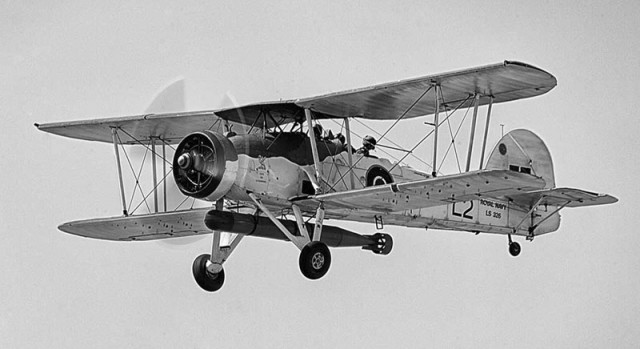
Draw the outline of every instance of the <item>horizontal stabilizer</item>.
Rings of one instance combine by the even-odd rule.
[[[595,193],[573,188],[556,188],[554,189],[542,190],[513,195],[507,195],[508,198],[512,200],[517,204],[527,207],[530,207],[536,204],[541,205],[573,207],[600,205],[615,203],[619,200],[611,195]]]

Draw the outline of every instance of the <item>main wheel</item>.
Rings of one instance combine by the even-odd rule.
[[[511,242],[509,245],[509,250],[510,254],[514,257],[518,256],[520,254],[521,250],[520,244],[516,242]]]
[[[199,256],[194,260],[192,268],[193,273],[195,280],[200,287],[204,290],[210,292],[214,292],[220,289],[223,285],[225,278],[224,269],[217,273],[212,273],[207,270],[207,263],[210,259],[210,254],[204,254]]]
[[[299,266],[302,273],[305,277],[313,280],[321,278],[327,273],[331,263],[331,255],[329,249],[326,244],[318,241],[312,241],[303,248],[300,254],[299,261]]]

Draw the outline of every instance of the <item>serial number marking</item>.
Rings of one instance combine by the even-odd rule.
[[[485,212],[485,216],[500,219],[502,216],[503,215],[499,212],[495,212],[490,210],[486,210]]]
[[[508,208],[507,204],[500,202],[493,201],[485,199],[480,199],[479,202],[483,209],[480,211],[484,211],[483,217],[485,217],[493,222],[496,220],[500,220],[504,217],[506,217],[507,212]],[[482,215],[481,213],[478,214]]]

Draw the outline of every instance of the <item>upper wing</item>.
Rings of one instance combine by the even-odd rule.
[[[112,132],[114,128],[118,129],[119,144],[136,144],[154,137],[160,138],[169,144],[176,143],[189,134],[193,132],[212,129],[221,125],[222,120],[212,111],[200,111],[198,112],[189,112],[158,114],[152,114],[123,117],[64,122],[41,124],[35,124],[39,130],[67,137],[85,140],[113,143]],[[241,125],[232,129],[237,132],[243,129]]]
[[[316,118],[334,118],[357,117],[376,119],[397,119],[402,115],[406,118],[428,115],[435,112],[434,84],[440,84],[443,102],[439,105],[442,111],[469,106],[474,102],[472,97],[476,92],[481,94],[480,105],[487,104],[493,96],[493,104],[536,96],[548,92],[557,84],[556,79],[551,74],[533,66],[518,62],[506,61],[502,63],[442,74],[433,75],[315,97],[296,100],[262,103],[218,110],[141,115],[124,117],[36,125],[40,130],[68,137],[95,141],[112,142],[112,128],[119,128],[120,143],[134,144],[152,137],[159,137],[169,143],[177,143],[185,136],[193,132],[210,129],[223,119],[236,124],[234,131],[240,133],[244,125],[255,125],[272,127],[277,124],[304,120],[304,108],[312,109]]]
[[[340,92],[296,101],[297,105],[318,112],[336,117],[352,117],[356,116],[373,119],[396,119],[405,113],[404,118],[408,118],[432,114],[436,108],[433,90],[425,94],[434,84],[440,84],[442,95],[441,111],[451,110],[457,107],[466,108],[474,103],[472,96],[477,93],[481,93],[480,105],[488,104],[493,96],[493,104],[537,96],[547,92],[557,85],[557,79],[548,72],[527,64],[513,61],[506,61],[502,63],[447,73],[423,77],[348,91]]]
[[[62,224],[57,228],[67,233],[92,238],[119,241],[152,240],[195,235],[212,233],[213,232],[204,225],[204,217],[211,208],[205,208],[165,213],[157,213],[134,216],[122,217],[104,218],[70,222]]]
[[[614,203],[619,200],[611,195],[595,193],[573,188],[555,188],[522,193],[506,196],[517,204],[526,207],[530,207],[536,204],[541,205],[560,206],[566,204],[566,207],[577,207],[608,204]]]
[[[500,197],[511,194],[544,188],[545,184],[544,180],[532,175],[505,170],[491,170],[489,171],[478,171],[414,181],[382,185],[368,188],[325,194],[313,196],[299,201],[311,200],[321,202],[329,209],[358,209],[391,212],[445,205],[451,203],[465,201],[482,197]]]

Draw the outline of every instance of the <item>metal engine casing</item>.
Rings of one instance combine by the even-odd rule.
[[[235,148],[229,139],[220,133],[206,130],[205,131],[195,132],[185,137],[180,143],[176,149],[173,161],[173,173],[175,181],[180,191],[185,195],[208,201],[215,201],[227,194],[236,180],[238,169],[238,156]],[[188,169],[182,168],[179,164],[179,157],[186,153],[191,163]]]

